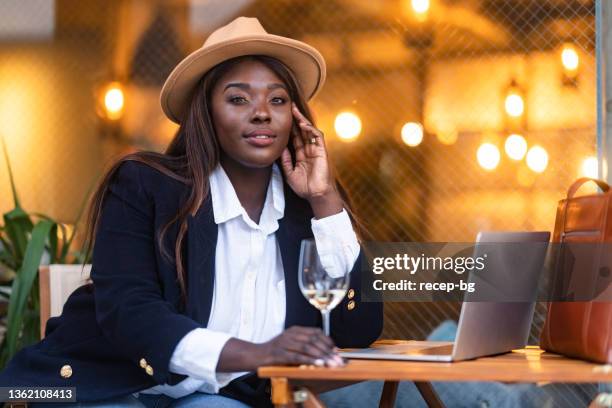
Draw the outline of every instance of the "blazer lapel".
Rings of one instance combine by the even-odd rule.
[[[211,310],[214,286],[216,248],[218,228],[214,221],[214,217],[211,198],[209,193],[206,201],[194,216],[189,216],[188,220],[187,245],[187,274],[188,278],[187,287],[188,296],[186,309],[187,315],[204,326],[207,326]]]

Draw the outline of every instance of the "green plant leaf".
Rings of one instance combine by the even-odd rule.
[[[12,269],[16,269],[17,261],[12,246],[5,237],[6,233],[4,226],[0,226],[0,263],[6,267]]]
[[[29,215],[20,208],[16,208],[4,214],[4,228],[7,237],[13,250],[13,255],[15,259],[19,260],[23,259],[28,240],[28,237],[32,230],[33,224]]]
[[[3,152],[7,166],[9,178],[13,196],[14,205],[16,209],[21,209],[20,201],[16,189],[15,182],[9,157],[5,141],[3,136],[0,136],[1,142],[2,140]]]
[[[26,306],[38,273],[38,268],[45,248],[45,244],[55,224],[51,221],[47,220],[41,220],[33,227],[31,239],[27,246],[22,266],[13,281],[12,290],[9,304],[7,329],[3,346],[3,351],[2,358],[10,358],[18,350],[21,343],[20,338],[23,328]]]
[[[14,270],[16,269],[15,265],[15,261],[11,254],[5,251],[0,251],[0,283],[7,273],[6,273],[1,272],[7,269],[10,270]]]
[[[50,263],[65,263],[64,259],[62,256],[65,247],[67,243],[67,233],[65,225],[61,223],[57,222],[50,217],[44,214],[38,213],[32,213],[32,215],[42,219],[46,219],[57,224],[49,238],[50,250]],[[58,243],[58,236],[57,232],[58,228],[61,232],[61,241],[62,239],[61,247]],[[57,251],[59,247],[62,251]]]
[[[15,258],[14,253],[10,244],[5,238],[0,235],[0,262],[6,266],[12,269],[16,269],[16,264],[17,262]]]

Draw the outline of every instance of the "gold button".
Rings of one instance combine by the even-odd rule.
[[[141,358],[139,362],[140,366],[140,367],[144,369],[148,364],[146,360],[147,359]]]
[[[72,369],[70,365],[65,365],[61,367],[60,372],[61,377],[66,378],[70,378],[72,375]]]
[[[348,299],[353,299],[355,295],[355,293],[354,289],[349,289],[348,293],[347,295]]]
[[[152,376],[154,372],[153,368],[149,365],[148,364],[145,368],[145,370],[148,375]]]
[[[349,311],[354,309],[356,304],[355,305],[355,301],[352,300],[348,302],[347,307],[347,308]]]

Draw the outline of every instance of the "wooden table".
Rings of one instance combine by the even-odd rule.
[[[351,359],[345,367],[337,368],[323,368],[311,366],[273,366],[263,367],[258,370],[259,377],[271,379],[272,402],[278,407],[291,406],[296,402],[304,402],[307,407],[324,407],[315,394],[354,383],[369,380],[385,380],[380,407],[390,407],[394,405],[399,381],[414,381],[422,396],[430,407],[444,407],[431,385],[430,381],[489,381],[512,382],[557,382],[580,383],[612,382],[612,366],[591,363],[546,352],[534,346],[529,346],[524,349],[515,350],[506,354],[466,361],[448,363],[436,362],[418,362]],[[375,342],[374,347],[384,345],[404,343],[402,341],[386,340]]]

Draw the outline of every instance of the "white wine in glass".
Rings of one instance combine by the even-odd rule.
[[[343,270],[338,270],[336,265],[323,265],[319,257],[314,239],[306,239],[301,242],[299,266],[299,275],[298,280],[300,288],[303,294],[308,301],[321,312],[324,332],[328,337],[330,333],[329,313],[339,304],[346,294],[349,284],[349,271]]]

